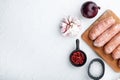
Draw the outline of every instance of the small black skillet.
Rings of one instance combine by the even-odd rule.
[[[76,39],[76,49],[73,51],[72,52],[70,55],[70,61],[72,64],[73,65],[77,67],[83,66],[86,62],[87,60],[86,54],[81,50],[79,48],[79,39]]]

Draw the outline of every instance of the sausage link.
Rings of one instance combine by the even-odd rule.
[[[95,40],[93,44],[94,44],[94,46],[98,47],[102,47],[103,46],[114,36],[120,31],[120,24],[116,24],[114,25],[113,25],[104,32]]]
[[[115,59],[120,59],[120,44],[112,53],[112,57]]]
[[[106,54],[108,54],[112,53],[115,48],[120,44],[120,32],[116,35],[105,45],[104,50]]]
[[[112,25],[115,23],[115,19],[111,16],[111,17],[106,18],[102,20],[99,22],[97,22],[99,23],[92,27],[92,28],[89,33],[89,38],[92,40],[94,40],[102,33]]]

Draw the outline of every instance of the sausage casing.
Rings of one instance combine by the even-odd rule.
[[[110,17],[106,18],[102,20],[99,22],[97,22],[99,23],[92,27],[92,28],[89,33],[89,38],[92,40],[94,40],[102,33],[112,25],[115,23],[115,19],[113,17]]]
[[[94,46],[98,47],[102,47],[103,46],[114,36],[120,31],[120,24],[116,24],[114,25],[113,25],[104,32],[95,40],[93,44],[94,44]]]
[[[120,44],[120,32],[116,35],[105,45],[104,50],[106,54],[108,54],[112,53],[115,48]]]
[[[112,53],[112,57],[115,59],[120,59],[120,44]]]

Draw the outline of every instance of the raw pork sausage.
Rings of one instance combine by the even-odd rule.
[[[94,44],[94,46],[98,47],[102,47],[103,46],[114,36],[120,31],[120,24],[116,24],[114,25],[109,28],[104,32],[95,40],[93,44]]]
[[[120,44],[112,53],[112,57],[115,59],[119,59],[120,57]]]
[[[115,23],[115,19],[113,17],[110,17],[106,18],[102,20],[99,22],[97,22],[99,23],[94,26],[93,27],[90,31],[89,34],[89,38],[92,40],[94,40],[102,33],[112,25]]]
[[[116,35],[105,45],[104,50],[106,54],[108,54],[112,53],[115,48],[120,44],[120,32]]]

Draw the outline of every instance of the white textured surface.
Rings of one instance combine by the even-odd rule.
[[[94,58],[98,57],[92,49],[79,37],[80,41],[81,39],[80,45],[81,49],[87,54],[88,60],[87,58],[87,63],[82,67],[77,68],[71,65],[69,61],[69,55],[71,51],[75,49],[75,39],[77,38],[68,38],[62,37],[60,33],[59,32],[59,24],[62,18],[66,16],[71,15],[79,17],[82,23],[82,27],[81,34],[107,9],[111,9],[112,10],[119,16],[120,16],[120,11],[119,6],[120,1],[118,0],[94,0],[99,6],[100,4],[101,9],[98,14],[95,18],[90,20],[86,19],[81,16],[80,11],[81,4],[87,0],[0,0],[0,80],[90,80],[90,79],[87,74],[87,70],[89,62]],[[119,76],[120,78],[120,74],[115,72],[105,63],[106,65],[106,71],[104,77],[100,80],[116,80]]]

